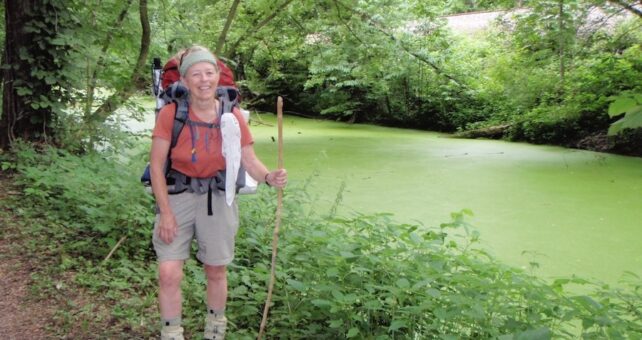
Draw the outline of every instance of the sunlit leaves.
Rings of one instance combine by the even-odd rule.
[[[613,101],[609,107],[608,114],[612,117],[617,116],[623,113],[629,113],[636,107],[642,104],[642,94],[636,96],[630,95],[632,96],[622,96],[618,97]]]
[[[613,117],[623,114],[625,115],[617,121],[613,123],[609,129],[609,134],[614,135],[623,130],[628,128],[633,129],[642,127],[642,94],[632,94],[628,95],[623,95],[616,97],[609,107],[608,114]]]

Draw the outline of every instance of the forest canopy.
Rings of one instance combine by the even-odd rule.
[[[208,46],[233,69],[248,109],[271,110],[275,96],[284,96],[288,113],[312,117],[453,132],[463,136],[501,138],[634,154],[639,154],[641,133],[638,128],[640,119],[642,14],[639,2],[590,0],[556,1],[360,1],[348,0],[316,1],[154,1],[87,1],[53,1],[28,3],[5,1],[3,109],[0,144],[5,149],[16,138],[49,142],[70,149],[89,150],[108,138],[119,108],[137,117],[145,113],[134,98],[149,96],[151,57],[169,58],[180,49],[195,43]],[[485,29],[463,34],[450,28],[448,14],[501,10]],[[619,99],[617,107],[609,111],[609,105]]]

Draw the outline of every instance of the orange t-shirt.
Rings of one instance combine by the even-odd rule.
[[[171,152],[172,168],[190,177],[207,178],[214,176],[219,171],[225,169],[225,160],[222,154],[222,144],[220,128],[216,127],[212,128],[186,123],[178,137],[176,145]],[[152,135],[153,138],[158,137],[171,142],[171,138],[176,108],[176,104],[172,103],[163,107],[159,112]],[[240,124],[241,136],[241,148],[254,142],[248,126],[238,108],[234,108],[233,112]],[[190,107],[189,112],[189,120],[196,122],[203,122],[193,112]],[[192,142],[195,146],[194,159],[192,156]],[[191,139],[194,134],[194,140]]]

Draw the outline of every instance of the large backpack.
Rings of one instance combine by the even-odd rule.
[[[156,109],[156,115],[163,106],[172,103],[176,104],[170,147],[165,168],[165,176],[167,181],[171,170],[171,153],[177,142],[179,136],[188,121],[189,106],[186,87],[179,82],[180,77],[176,60],[171,58],[161,70],[159,58],[155,58],[152,65],[153,93],[157,100]],[[217,96],[220,102],[219,121],[222,114],[226,112],[231,112],[236,107],[240,109],[239,103],[240,97],[230,69],[218,59],[221,75],[217,89]],[[255,193],[258,183],[241,167],[238,174],[236,183],[237,193],[246,194]],[[151,192],[151,176],[149,163],[141,177],[141,181]],[[221,171],[217,176],[218,189],[225,190],[225,172]],[[249,116],[244,115],[246,124],[249,120]],[[220,128],[215,123],[209,128]]]

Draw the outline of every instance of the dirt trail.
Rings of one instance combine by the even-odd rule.
[[[18,226],[14,223],[12,212],[2,204],[12,194],[11,186],[7,184],[10,179],[0,175],[0,285],[2,292],[0,299],[0,339],[48,339],[45,327],[53,314],[53,307],[45,301],[38,301],[31,296],[30,289],[33,282],[31,276],[33,268],[29,255],[20,251],[21,237],[17,231]]]

